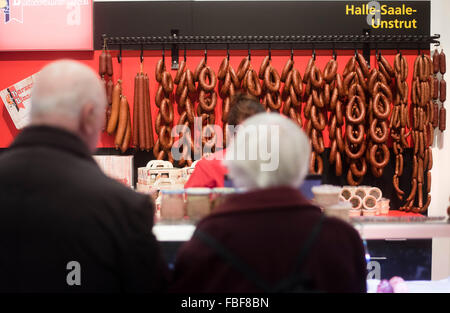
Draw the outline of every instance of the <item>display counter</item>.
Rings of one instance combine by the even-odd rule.
[[[379,278],[388,279],[394,276],[400,276],[409,281],[430,281],[432,277],[431,273],[435,255],[432,252],[432,240],[438,238],[450,238],[450,222],[447,217],[426,217],[405,214],[401,215],[399,211],[395,216],[383,216],[352,218],[351,223],[360,234],[363,239],[367,240],[367,247],[371,262],[368,265],[368,278],[373,278],[370,273],[377,265],[379,269]],[[178,250],[182,244],[191,238],[195,230],[195,225],[187,220],[180,222],[159,222],[152,228],[157,239],[161,244],[165,256],[169,264],[173,266]]]
[[[413,216],[395,217],[383,217],[379,217],[351,219],[351,222],[361,235],[362,238],[367,240],[384,239],[425,239],[450,237],[450,221],[445,217],[417,217]],[[195,225],[188,222],[171,223],[165,222],[159,222],[153,227],[153,231],[157,239],[162,242],[171,241],[175,241],[180,242],[189,240],[195,230]]]

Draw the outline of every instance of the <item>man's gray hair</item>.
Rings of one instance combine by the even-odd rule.
[[[228,167],[230,177],[236,186],[250,189],[280,186],[287,186],[299,188],[308,172],[311,149],[309,140],[303,130],[290,119],[277,113],[261,113],[247,119],[240,127],[234,139],[227,149],[224,165]]]
[[[95,109],[98,113],[104,110],[107,103],[105,89],[97,74],[89,67],[79,62],[70,60],[60,60],[45,66],[38,74],[33,86],[32,93],[31,123],[34,119],[57,117],[72,119],[77,119],[84,105],[90,103],[94,105]]]

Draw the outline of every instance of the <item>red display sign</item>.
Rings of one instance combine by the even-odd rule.
[[[93,0],[0,0],[0,51],[48,50],[93,50]]]

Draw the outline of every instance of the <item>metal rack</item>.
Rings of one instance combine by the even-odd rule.
[[[176,31],[170,36],[121,37],[102,35],[102,40],[107,46],[116,45],[120,46],[120,52],[124,46],[126,50],[144,50],[144,46],[151,46],[150,50],[164,50],[170,45],[172,52],[172,69],[178,68],[178,53],[180,45],[186,50],[188,45],[191,50],[207,49],[212,45],[217,49],[242,49],[244,44],[246,48],[255,50],[278,49],[296,49],[300,48],[305,49],[363,49],[364,56],[368,58],[371,49],[428,49],[430,44],[439,45],[440,34],[430,35],[372,35],[368,34],[358,35],[306,35],[300,36],[296,35],[280,36],[178,36]]]

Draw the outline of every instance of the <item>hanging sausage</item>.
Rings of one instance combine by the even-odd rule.
[[[155,75],[156,80],[159,84],[155,97],[155,103],[159,110],[155,122],[155,130],[158,135],[158,138],[153,147],[153,154],[157,160],[162,160],[166,159],[173,164],[174,162],[171,151],[173,143],[173,139],[171,132],[174,119],[174,110],[172,100],[172,94],[174,87],[172,76],[166,69],[164,55],[163,58],[158,61],[156,66]],[[143,119],[139,119],[140,122]]]
[[[391,112],[391,105],[393,98],[392,92],[390,86],[395,75],[395,71],[384,56],[379,53],[377,59],[377,68],[373,68],[369,74],[368,82],[364,82],[363,87],[368,93],[369,100],[367,124],[368,131],[367,142],[366,159],[369,163],[371,168],[371,172],[373,176],[378,178],[382,176],[384,167],[389,163],[390,153],[387,144],[389,134],[388,125],[388,119]]]
[[[280,79],[284,84],[281,95],[283,102],[283,106],[282,113],[287,116],[291,118],[299,127],[303,126],[301,114],[302,108],[302,100],[303,86],[301,74],[298,70],[294,68],[293,52],[291,49],[291,57],[287,61],[283,69]]]
[[[192,158],[191,154],[193,150],[192,136],[190,130],[194,124],[194,112],[193,103],[191,99],[196,92],[192,72],[186,67],[186,53],[185,58],[181,61],[176,75],[174,79],[174,84],[177,84],[175,93],[178,104],[178,111],[180,116],[177,125],[180,125],[181,130],[179,133],[178,146],[175,148],[179,149],[182,145],[181,158],[178,162],[178,167],[191,166],[192,164]]]
[[[401,53],[397,53],[394,60],[395,81],[396,89],[394,99],[392,113],[389,123],[390,133],[392,140],[392,145],[395,156],[395,171],[393,177],[393,185],[398,199],[402,200],[405,193],[401,189],[399,185],[399,178],[403,175],[404,165],[404,157],[403,153],[405,149],[409,147],[407,140],[407,138],[411,133],[406,130],[411,128],[410,115],[408,108],[408,85],[406,81],[408,73],[408,65],[405,57]]]
[[[258,77],[263,80],[263,83],[261,95],[262,103],[267,112],[275,111],[279,112],[282,104],[282,101],[280,93],[280,77],[276,69],[272,66],[271,61],[271,54],[269,51],[269,55],[265,57],[260,67]]]
[[[431,200],[431,196],[429,195],[431,184],[432,153],[431,148],[432,132],[433,128],[432,123],[432,116],[434,108],[432,99],[433,77],[433,63],[427,55],[422,54],[417,57],[414,63],[413,80],[411,88],[412,112],[412,136],[414,147],[412,180],[411,181],[411,191],[409,195],[406,199],[406,203],[401,209],[403,210],[424,213],[427,209]]]
[[[365,74],[368,73],[367,64],[364,58],[360,54],[355,52],[355,56],[352,56],[346,65],[343,74],[343,89],[347,99],[345,110],[345,123],[346,127],[344,145],[345,153],[347,157],[349,166],[347,174],[347,182],[351,185],[360,185],[367,171],[367,163],[364,157],[367,144],[365,139],[366,121],[366,99],[365,90],[367,90],[367,84]]]
[[[330,150],[329,161],[330,165],[334,165],[334,171],[336,176],[342,176],[342,162],[344,150],[344,146],[342,136],[342,127],[344,123],[344,120],[342,112],[342,104],[340,97],[344,97],[343,90],[343,79],[341,74],[337,73],[338,64],[336,60],[336,56],[327,63],[324,69],[324,74],[325,84],[323,93],[323,97],[328,111],[330,111],[330,114],[328,126],[330,143]]]
[[[325,83],[322,72],[315,64],[315,52],[307,64],[303,80],[306,85],[305,95],[307,99],[306,105],[304,110],[304,114],[306,121],[306,132],[311,141],[312,147],[310,162],[310,174],[322,174],[323,170],[323,163],[322,154],[324,151],[324,142],[322,132],[325,128],[326,124],[326,118],[325,105],[323,97],[322,89]]]
[[[224,141],[223,146],[226,147],[228,140],[227,136],[228,116],[231,108],[232,102],[232,98],[235,94],[236,90],[240,88],[240,83],[236,74],[233,68],[229,63],[229,53],[222,61],[220,65],[217,77],[219,81],[219,95],[222,99],[222,121],[223,137]],[[260,85],[259,80],[256,82],[251,82],[251,84],[247,83],[248,86],[253,85],[256,89],[259,85],[259,93],[260,91]]]
[[[213,152],[217,143],[217,135],[214,128],[215,120],[215,110],[217,102],[217,94],[215,90],[217,83],[217,79],[216,75],[211,67],[207,65],[207,56],[205,50],[205,56],[198,65],[194,73],[194,81],[198,83],[198,97],[197,116],[202,118],[202,143],[205,151],[209,151]]]

